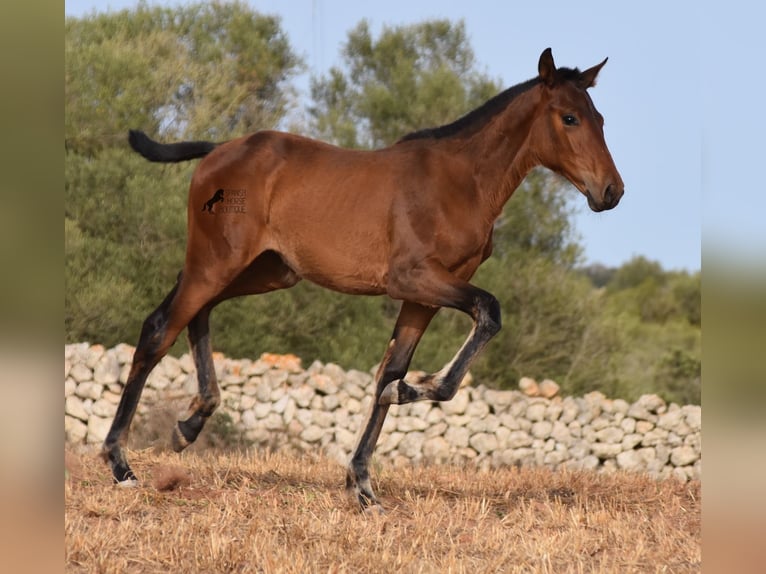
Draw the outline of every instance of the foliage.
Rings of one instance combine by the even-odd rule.
[[[218,4],[193,4],[174,8],[139,6],[136,10],[97,14],[81,19],[67,18],[65,31],[66,159],[65,177],[66,297],[65,323],[67,340],[96,340],[109,345],[137,336],[143,319],[167,294],[182,266],[185,246],[185,190],[195,165],[153,166],[127,149],[127,129],[136,127],[168,139],[226,139],[258,128],[273,127],[292,104],[290,79],[301,67],[276,19],[255,13],[241,2]]]
[[[361,21],[348,35],[348,40],[342,51],[345,69],[333,67],[327,76],[312,81],[312,96],[315,103],[310,110],[317,136],[346,147],[373,148],[391,144],[410,131],[449,122],[482,103],[499,91],[499,85],[477,70],[474,56],[462,21],[454,24],[446,20],[433,20],[410,26],[384,27],[378,39],[373,39],[368,21]]]
[[[66,20],[66,123],[65,221],[66,255],[65,329],[68,342],[88,340],[108,345],[136,340],[143,320],[172,287],[185,256],[185,189],[195,164],[152,165],[128,150],[125,131],[135,126],[164,139],[227,139],[255,129],[275,127],[295,103],[291,79],[302,67],[277,19],[255,13],[243,3],[194,4],[171,8],[141,6],[137,9]],[[646,392],[658,392],[668,400],[699,403],[701,329],[699,273],[667,272],[657,263],[640,256],[615,269],[593,264],[582,268],[582,248],[572,224],[574,190],[548,171],[533,171],[506,206],[494,229],[494,254],[477,273],[473,282],[495,294],[501,304],[504,327],[471,369],[477,381],[493,387],[513,387],[521,376],[555,379],[566,394],[597,390],[631,400]],[[387,145],[410,131],[453,121],[502,89],[479,70],[462,24],[438,20],[410,26],[387,27],[374,39],[366,21],[351,30],[343,50],[343,66],[313,80],[310,134],[351,148]],[[214,348],[234,357],[257,356],[263,351],[296,353],[309,363],[315,359],[366,370],[380,360],[400,305],[386,297],[348,297],[302,282],[293,289],[225,302],[211,316]],[[470,319],[458,312],[439,311],[416,353],[412,368],[435,371],[450,359],[470,330]],[[172,352],[185,352],[183,341]]]

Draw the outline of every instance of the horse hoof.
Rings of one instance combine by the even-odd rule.
[[[172,447],[175,452],[180,452],[184,450],[190,443],[183,434],[179,427],[179,423],[177,423],[173,430],[171,434],[171,439]]]
[[[125,480],[120,481],[116,481],[116,485],[120,488],[134,488],[138,486],[138,480],[134,478],[130,478]]]

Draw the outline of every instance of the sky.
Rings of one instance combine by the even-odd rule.
[[[573,187],[565,191],[578,197],[575,227],[584,250],[585,262],[617,267],[639,254],[660,263],[666,270],[700,270],[703,221],[705,246],[726,256],[760,262],[766,249],[766,226],[759,215],[766,210],[766,194],[755,170],[763,160],[764,147],[758,132],[766,128],[763,92],[754,88],[764,74],[753,58],[764,53],[759,26],[763,15],[739,11],[738,0],[700,12],[699,2],[604,2],[595,0],[532,2],[421,0],[387,0],[383,3],[354,0],[248,0],[258,12],[278,15],[295,51],[304,58],[309,70],[297,83],[308,102],[308,76],[322,74],[340,62],[340,51],[349,30],[365,17],[376,35],[383,27],[414,23],[433,18],[463,19],[480,69],[507,87],[535,76],[540,52],[551,46],[556,64],[585,69],[609,57],[590,93],[605,122],[606,141],[625,184],[625,195],[616,210],[593,214]],[[65,16],[81,17],[99,11],[136,7],[138,0],[66,0]],[[739,86],[737,102],[724,115],[718,112],[733,86]],[[177,5],[185,2],[165,0],[149,4]]]

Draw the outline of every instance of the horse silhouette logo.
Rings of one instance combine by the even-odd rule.
[[[213,207],[216,203],[224,201],[224,189],[218,189],[215,193],[203,206],[202,212],[207,211],[213,215]]]

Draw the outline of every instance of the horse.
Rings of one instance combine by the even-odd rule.
[[[165,163],[201,159],[191,179],[188,200],[188,238],[184,265],[168,295],[145,320],[118,407],[101,452],[118,484],[137,483],[122,448],[148,375],[186,327],[198,378],[198,392],[172,430],[172,446],[177,452],[192,444],[221,401],[210,348],[209,316],[213,307],[230,298],[289,288],[304,279],[331,290],[354,295],[385,295],[402,302],[393,332],[375,376],[374,397],[346,471],[346,490],[362,510],[382,509],[370,483],[369,463],[390,405],[423,400],[450,401],[474,359],[501,328],[500,304],[493,295],[469,282],[477,269],[491,254],[493,224],[527,172],[540,165],[567,178],[584,196],[595,213],[617,207],[625,188],[605,142],[602,117],[588,94],[606,60],[588,69],[556,67],[550,47],[539,56],[537,76],[505,90],[452,123],[407,134],[389,147],[373,150],[349,150],[294,134],[265,130],[221,143],[200,141],[159,144],[140,131],[130,130],[129,145],[149,161]],[[449,363],[440,370],[411,381],[404,380],[417,344],[437,311],[442,307],[455,308],[472,318],[472,330]],[[206,209],[212,196],[222,200],[215,210]]]

